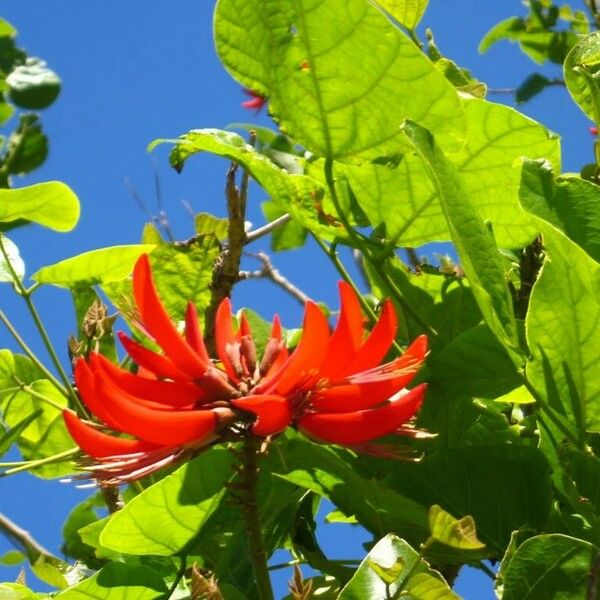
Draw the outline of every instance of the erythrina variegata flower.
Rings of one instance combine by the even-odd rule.
[[[89,468],[97,478],[115,483],[137,479],[175,461],[190,456],[217,441],[247,435],[265,438],[279,433],[292,424],[314,440],[357,447],[391,433],[406,433],[405,425],[419,409],[425,393],[424,383],[409,391],[405,389],[424,361],[427,349],[426,337],[418,337],[402,356],[380,366],[396,335],[396,317],[391,302],[385,301],[380,318],[367,336],[358,298],[349,285],[340,282],[341,310],[337,325],[331,334],[325,314],[310,300],[306,305],[302,337],[296,349],[290,354],[284,344],[279,320],[276,316],[261,360],[258,356],[248,321],[242,313],[238,330],[234,330],[230,301],[226,298],[218,308],[215,320],[216,361],[210,359],[199,327],[196,309],[191,302],[186,309],[184,334],[180,333],[161,303],[153,281],[148,256],[139,258],[133,272],[133,294],[139,314],[137,327],[161,349],[158,353],[120,333],[121,343],[138,368],[136,373],[124,370],[97,353],[78,359],[74,368],[75,382],[83,402],[105,429],[129,435],[122,438],[83,421],[67,410],[63,415],[72,438],[96,463]]]

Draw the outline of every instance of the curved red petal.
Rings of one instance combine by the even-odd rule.
[[[154,444],[132,439],[120,438],[109,435],[99,431],[79,420],[79,418],[69,411],[64,411],[63,416],[67,430],[75,442],[85,453],[94,458],[102,458],[150,451],[156,448]]]
[[[106,408],[118,421],[122,426],[121,430],[145,441],[163,446],[177,446],[202,441],[215,430],[217,423],[217,416],[210,410],[173,411],[157,410],[141,405],[124,392],[115,393],[115,388],[102,372],[98,372],[96,380],[97,394],[104,404]]]
[[[359,300],[351,286],[343,280],[338,283],[341,302],[341,307],[338,322],[329,341],[321,372],[321,376],[328,379],[334,379],[346,371],[347,366],[353,359],[361,344],[364,331],[364,321]]]
[[[256,415],[257,419],[252,428],[252,434],[259,436],[264,436],[273,435],[282,431],[290,424],[292,416],[291,408],[288,402],[284,397],[277,395],[252,395],[230,400],[235,407],[252,413]]]
[[[304,432],[320,441],[344,445],[352,445],[364,443],[392,433],[414,416],[419,409],[423,401],[426,389],[426,384],[421,384],[400,397],[382,406],[367,410],[346,413],[328,414],[315,414],[302,417],[298,420],[298,426]]]
[[[90,361],[103,371],[117,387],[135,397],[172,407],[185,407],[206,401],[208,397],[206,391],[193,383],[157,380],[139,376],[122,369],[109,361],[104,356],[94,353],[90,353]]]
[[[369,336],[361,346],[354,357],[349,363],[345,370],[345,374],[360,372],[378,365],[382,361],[389,350],[395,338],[397,329],[397,320],[395,310],[391,301],[386,300],[379,318],[372,330]]]
[[[281,369],[281,376],[274,375],[276,382],[273,390],[276,394],[285,395],[297,387],[301,389],[312,385],[319,376],[319,372],[326,352],[329,335],[329,326],[325,316],[318,305],[309,300],[306,304],[302,336],[297,348],[292,354],[287,362]]]
[[[175,362],[180,369],[193,378],[202,375],[208,366],[181,336],[169,316],[160,300],[153,281],[148,255],[142,255],[135,264],[133,276],[133,291],[135,300],[141,316],[144,327],[155,340],[169,358]]]
[[[126,351],[136,364],[153,373],[158,377],[184,381],[188,381],[192,378],[182,371],[168,358],[150,350],[128,337],[122,332],[117,332],[118,337]]]
[[[201,331],[199,326],[197,310],[194,304],[190,302],[188,302],[185,315],[185,336],[188,343],[198,355],[201,360],[207,364],[210,364],[210,358],[206,349]]]
[[[215,344],[218,357],[222,364],[229,378],[236,383],[240,381],[232,365],[227,352],[227,346],[238,343],[233,329],[231,305],[229,298],[225,298],[220,304],[215,315]]]
[[[273,318],[272,326],[271,331],[270,337],[278,341],[281,341],[282,335],[282,329],[281,322],[279,317],[276,313]]]
[[[76,386],[80,396],[85,404],[93,414],[105,424],[110,427],[117,430],[121,430],[117,420],[98,397],[94,375],[84,358],[79,358],[75,364],[74,369],[74,377]]]

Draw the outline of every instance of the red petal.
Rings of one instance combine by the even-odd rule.
[[[229,299],[225,298],[220,304],[217,310],[215,318],[215,342],[217,354],[224,367],[229,378],[235,383],[240,382],[238,378],[227,354],[226,347],[231,344],[238,343],[233,330],[231,304]]]
[[[198,355],[201,360],[208,364],[210,363],[210,358],[206,349],[201,331],[199,326],[197,310],[194,304],[188,301],[185,317],[185,332],[186,340]]]
[[[168,358],[152,351],[139,344],[121,332],[118,332],[118,336],[125,350],[138,365],[153,373],[158,377],[186,381],[191,379],[187,374],[182,371]]]
[[[237,408],[256,414],[257,419],[252,428],[252,434],[259,436],[266,436],[278,433],[285,429],[290,424],[292,416],[291,409],[287,401],[284,397],[277,395],[252,395],[231,400],[231,402]]]
[[[108,426],[114,429],[121,430],[117,421],[110,412],[99,399],[97,393],[94,376],[89,366],[82,357],[76,363],[74,367],[74,373],[75,383],[80,396],[85,404],[95,416]]]
[[[280,395],[286,395],[296,387],[300,389],[314,384],[315,379],[319,377],[319,370],[322,364],[325,354],[329,337],[329,329],[326,317],[317,305],[309,300],[306,304],[302,337],[296,349],[282,368],[282,373],[280,377],[275,376],[276,383],[273,391]]]
[[[278,315],[275,313],[273,320],[272,326],[271,333],[270,337],[280,341],[282,337],[282,329],[281,322]]]
[[[373,440],[393,432],[416,414],[422,403],[426,389],[426,384],[421,384],[400,397],[380,407],[355,412],[332,414],[317,414],[304,416],[298,420],[298,427],[310,436],[324,442],[346,445],[359,444]]]
[[[328,379],[334,379],[343,373],[347,372],[347,367],[354,357],[361,344],[364,330],[364,323],[359,300],[351,286],[343,280],[338,283],[341,302],[341,309],[337,325],[329,341],[321,372],[321,376]]]
[[[209,365],[199,357],[185,340],[181,336],[167,313],[158,296],[152,277],[148,256],[143,254],[135,264],[133,276],[133,290],[136,303],[141,315],[144,327],[156,341],[168,357],[176,363],[179,368],[193,378],[201,376]]]
[[[139,404],[129,395],[124,392],[120,392],[110,382],[102,372],[98,372],[96,382],[97,395],[102,401],[107,409],[122,425],[123,431],[148,442],[164,446],[179,446],[190,443],[202,441],[214,431],[217,424],[217,416],[210,410],[175,411],[155,410]]]
[[[135,397],[172,407],[183,407],[206,401],[207,397],[205,390],[191,383],[184,382],[166,381],[141,377],[120,368],[109,361],[101,355],[92,352],[90,356],[90,361],[103,371],[117,387]]]
[[[157,446],[142,441],[115,437],[99,431],[82,422],[72,413],[68,411],[64,411],[63,416],[65,423],[70,435],[76,443],[85,453],[94,458],[100,458],[151,451]]]
[[[373,367],[377,365],[382,361],[389,350],[395,338],[397,329],[397,320],[395,311],[391,301],[386,300],[383,307],[380,317],[369,335],[345,370],[345,374],[359,372]]]

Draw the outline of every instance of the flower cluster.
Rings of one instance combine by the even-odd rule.
[[[249,435],[264,437],[276,435],[292,424],[314,441],[358,447],[391,433],[406,433],[405,424],[417,413],[424,398],[424,383],[408,391],[406,387],[423,363],[427,350],[426,336],[418,337],[401,357],[380,365],[393,343],[397,327],[394,309],[388,300],[371,332],[366,336],[359,300],[349,285],[340,282],[341,310],[336,327],[331,333],[326,316],[313,301],[306,304],[302,336],[293,353],[286,348],[279,319],[275,317],[263,354],[259,359],[247,319],[242,314],[239,328],[234,329],[230,301],[226,298],[218,308],[215,321],[216,360],[209,358],[194,305],[188,304],[185,319],[185,332],[181,334],[161,303],[153,281],[148,256],[139,258],[133,272],[133,293],[139,315],[137,326],[161,351],[156,352],[120,333],[121,343],[137,367],[136,373],[122,369],[96,352],[77,360],[74,369],[76,387],[83,401],[102,426],[81,420],[73,412],[64,412],[65,423],[73,439],[96,463],[89,468],[97,478],[115,483],[136,479],[220,440]]]

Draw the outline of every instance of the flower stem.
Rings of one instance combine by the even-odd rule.
[[[260,446],[261,441],[250,437],[245,439],[242,455],[242,465],[241,469],[242,485],[245,492],[242,507],[246,523],[246,528],[250,550],[250,557],[252,561],[259,600],[274,600],[267,562],[267,557],[262,530],[260,516],[260,508],[258,504],[257,490],[259,470]]]

